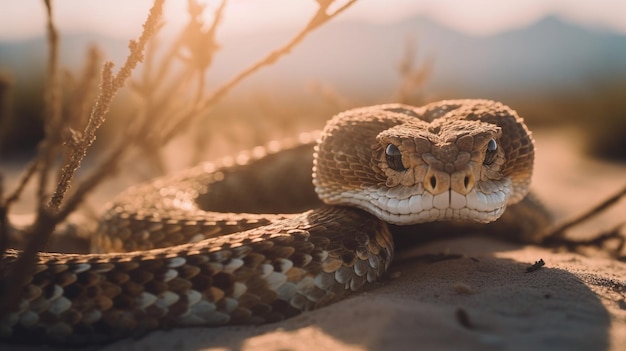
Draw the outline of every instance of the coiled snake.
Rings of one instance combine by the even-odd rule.
[[[528,191],[534,156],[533,141],[525,125],[515,112],[500,103],[484,100],[454,100],[430,104],[419,108],[395,104],[354,109],[335,116],[327,124],[314,148],[305,140],[280,151],[272,144],[215,164],[207,164],[127,190],[109,206],[92,242],[114,253],[76,254],[39,253],[38,263],[14,313],[0,317],[0,336],[3,340],[77,344],[104,342],[156,329],[180,326],[274,322],[333,302],[377,280],[389,266],[394,250],[390,227],[435,221],[457,221],[492,222],[500,217],[507,206],[520,201]],[[8,271],[21,252],[10,249],[3,262]],[[410,227],[413,235],[421,235],[420,226]]]

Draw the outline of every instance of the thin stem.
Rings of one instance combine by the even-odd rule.
[[[103,69],[101,91],[92,110],[86,126],[79,140],[73,141],[71,153],[67,159],[60,172],[59,182],[55,191],[49,202],[49,207],[54,211],[58,210],[65,195],[69,188],[74,175],[86,155],[87,150],[95,140],[95,134],[99,127],[103,124],[110,105],[117,92],[124,84],[138,63],[143,60],[143,51],[148,41],[156,32],[162,12],[162,8],[164,0],[157,0],[151,9],[147,19],[144,25],[144,29],[138,41],[131,41],[129,45],[130,53],[120,71],[115,75],[112,74],[113,63],[107,62]]]
[[[245,69],[229,81],[221,86],[211,94],[195,109],[191,111],[178,120],[176,124],[169,131],[164,134],[164,141],[169,140],[188,125],[192,117],[202,115],[231,90],[243,80],[263,67],[273,64],[281,58],[289,53],[312,31],[330,20],[354,4],[358,0],[351,0],[329,15],[327,11],[333,0],[318,0],[319,6],[318,10],[313,16],[304,28],[283,46],[271,52],[254,64]]]
[[[38,165],[41,159],[38,156],[35,160],[31,161],[22,175],[18,184],[17,188],[5,199],[4,206],[8,207],[13,203],[18,200],[29,181],[35,173],[38,168]]]
[[[626,185],[625,187],[613,195],[607,198],[595,206],[589,209],[585,212],[564,222],[548,231],[544,237],[543,242],[548,243],[558,241],[563,237],[566,230],[578,224],[583,222],[596,215],[597,215],[618,201],[621,197],[626,196]]]
[[[45,102],[44,119],[44,123],[45,137],[40,146],[39,178],[37,191],[38,201],[41,207],[45,203],[46,191],[51,166],[54,161],[56,153],[60,145],[60,135],[61,103],[61,90],[59,84],[58,51],[59,36],[53,18],[53,9],[51,0],[44,0],[47,16],[48,65],[47,74],[47,85],[44,98]]]
[[[113,63],[106,63],[103,69],[101,91],[92,110],[83,134],[73,134],[74,138],[68,141],[70,154],[60,172],[59,183],[53,195],[48,203],[40,202],[35,222],[30,230],[29,239],[24,250],[11,270],[0,281],[0,291],[3,295],[0,301],[0,315],[14,310],[23,287],[27,284],[37,259],[37,253],[43,249],[55,227],[61,221],[80,203],[86,192],[80,191],[68,199],[67,204],[63,210],[59,210],[74,175],[85,155],[88,148],[95,139],[95,132],[104,122],[111,102],[118,90],[122,87],[134,68],[143,59],[143,50],[147,42],[153,34],[162,12],[163,0],[156,0],[144,25],[144,29],[138,41],[131,41],[129,45],[130,53],[117,75],[112,74]],[[48,141],[55,139],[55,134],[48,133],[44,142],[44,150],[47,154],[43,161],[44,165],[40,168],[41,172],[48,173],[53,153],[51,147],[55,144]],[[94,184],[88,184],[87,188],[92,189],[107,173],[107,169],[101,169],[99,177],[93,177]],[[45,191],[46,175],[40,175],[40,184],[39,195],[42,200]],[[55,32],[51,17],[52,12],[49,0],[45,0],[49,16],[49,30]],[[57,100],[51,99],[46,99],[46,104],[54,104]],[[50,39],[50,46],[57,45]],[[48,86],[53,89],[57,86]],[[52,117],[57,118],[51,112]],[[49,106],[48,109],[55,110]],[[53,120],[52,124],[57,123]]]
[[[0,173],[0,253],[4,253],[8,246],[9,236],[8,229],[9,231],[8,214],[8,206],[2,200],[4,196],[4,179],[3,174]]]

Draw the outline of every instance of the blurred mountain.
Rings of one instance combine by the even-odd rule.
[[[389,25],[376,25],[364,23],[336,23],[320,29],[277,66],[262,73],[264,77],[271,80],[286,81],[314,80],[331,83],[341,91],[379,96],[395,88],[398,78],[396,67],[403,55],[407,37],[414,38],[418,51],[418,60],[434,59],[434,68],[426,90],[435,92],[452,90],[462,95],[500,97],[505,95],[525,93],[534,94],[557,90],[578,91],[587,89],[590,80],[607,79],[626,74],[626,36],[566,23],[555,17],[548,17],[527,27],[484,37],[472,37],[448,29],[426,18],[418,17]],[[252,56],[252,48],[239,47],[237,54],[227,58],[230,62]]]
[[[341,22],[331,23],[314,32],[286,58],[253,76],[240,89],[262,88],[280,91],[306,88],[311,81],[330,84],[343,94],[350,96],[373,97],[388,96],[397,85],[399,77],[396,68],[404,54],[407,38],[414,38],[418,53],[417,58],[418,63],[428,58],[434,59],[434,67],[427,86],[427,92],[449,92],[469,97],[486,97],[499,98],[512,94],[527,94],[532,95],[558,91],[583,92],[589,89],[590,82],[626,75],[626,36],[599,29],[589,28],[565,22],[555,17],[547,17],[527,27],[487,36],[470,36],[451,30],[424,17],[416,17],[402,22],[382,25],[360,22]],[[209,80],[217,83],[231,77],[237,72],[287,40],[295,31],[281,31],[265,32],[261,29],[253,35],[219,38],[222,47],[209,74]],[[12,71],[18,80],[32,78],[44,72],[46,49],[43,37],[15,42],[0,42],[0,67]],[[76,34],[62,36],[62,62],[74,70],[82,66],[87,44],[96,42],[110,58],[119,63],[126,53],[127,42],[89,34]]]

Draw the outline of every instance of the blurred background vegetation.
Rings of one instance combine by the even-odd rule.
[[[546,10],[513,26],[480,31],[463,28],[422,9],[433,5],[427,0],[422,7],[395,0],[394,16],[376,15],[374,5],[360,0],[346,13],[314,33],[285,58],[242,83],[202,118],[195,121],[188,133],[172,142],[176,147],[164,152],[179,156],[183,150],[190,150],[174,169],[207,158],[260,144],[268,140],[321,126],[334,113],[357,106],[398,101],[418,105],[440,99],[465,98],[486,98],[500,100],[513,107],[535,128],[573,129],[579,131],[575,145],[593,157],[626,162],[626,29],[616,28],[609,23],[590,24],[578,18],[569,18],[558,9]],[[0,160],[18,160],[30,158],[43,134],[42,122],[46,53],[43,21],[29,21],[31,29],[7,20],[0,41]],[[217,86],[293,35],[298,21],[286,18],[300,14],[291,3],[271,0],[262,8],[247,1],[232,0],[226,7],[223,33],[218,26],[216,40],[219,48],[211,59],[211,68],[206,75],[207,85]],[[61,64],[68,69],[63,76],[66,100],[88,88],[76,86],[76,78],[89,62],[86,55],[99,55],[118,63],[125,57],[127,42],[138,30],[134,27],[122,33],[112,32],[103,22],[116,23],[116,12],[129,6],[129,17],[137,6],[138,24],[151,4],[111,1],[106,8],[81,13],[76,18],[62,1],[57,4],[61,34]],[[102,151],[142,106],[132,87],[115,100],[107,124],[101,129],[93,152]],[[188,14],[167,11],[159,44],[153,48],[157,54],[173,38],[179,15],[182,24]],[[2,16],[9,18],[32,5],[12,2],[0,5]],[[451,18],[458,18],[463,10],[461,2],[445,1]],[[210,23],[219,2],[206,0],[205,22]],[[255,12],[266,19],[256,21],[244,16]],[[493,18],[511,15],[491,10]],[[467,22],[474,20],[472,13],[467,12]],[[606,6],[605,12],[617,11]]]

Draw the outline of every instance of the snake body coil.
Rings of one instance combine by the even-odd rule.
[[[519,201],[526,195],[533,164],[533,142],[522,120],[505,105],[485,100],[442,101],[419,108],[402,105],[383,105],[351,110],[335,116],[321,133],[313,155],[312,143],[304,140],[279,151],[272,144],[218,164],[207,164],[127,190],[109,206],[93,239],[95,250],[115,253],[73,254],[39,253],[37,265],[14,313],[0,317],[0,338],[11,341],[74,344],[104,342],[156,329],[179,326],[241,324],[277,321],[333,302],[379,278],[390,264],[393,253],[393,240],[387,223],[404,225],[436,221],[464,221],[491,222],[501,216],[507,206]],[[3,277],[21,253],[10,249],[5,255]]]

